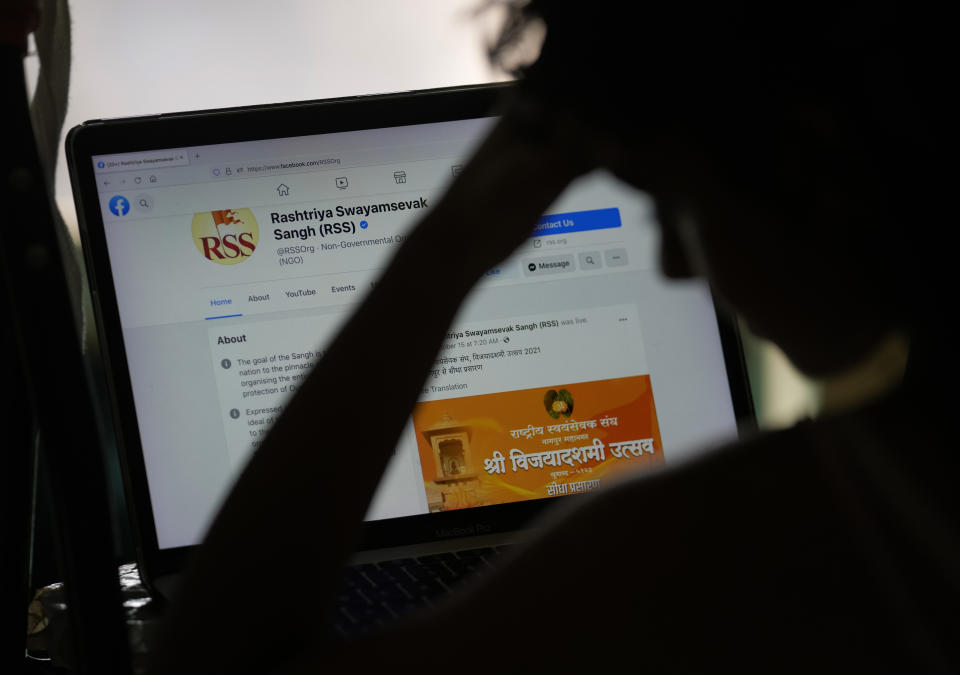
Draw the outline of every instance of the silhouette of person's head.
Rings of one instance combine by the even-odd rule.
[[[774,3],[746,0],[710,4],[681,0],[626,5],[602,1],[585,6],[533,0],[504,34],[499,54],[535,20],[543,19],[547,33],[539,59],[524,71],[524,90],[547,111],[563,111],[582,123],[583,152],[655,197],[662,228],[662,267],[669,276],[703,275],[758,333],[775,340],[803,371],[823,375],[852,365],[893,329],[914,333],[936,316],[929,286],[940,283],[943,267],[913,225],[932,231],[937,202],[925,198],[938,182],[935,109],[937,50],[944,48],[914,21],[923,13],[914,5],[813,1]]]

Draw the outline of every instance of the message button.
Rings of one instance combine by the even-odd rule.
[[[548,275],[573,271],[576,267],[573,256],[569,254],[553,256],[523,259],[522,264],[524,275],[528,277]]]

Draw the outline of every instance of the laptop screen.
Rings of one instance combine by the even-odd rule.
[[[432,208],[495,119],[485,118],[92,157],[157,537],[161,549],[197,544],[236,476],[345,319],[359,303],[418,219]],[[518,251],[484,276],[453,322],[366,517],[370,521],[589,492],[623,476],[682,459],[702,445],[735,436],[737,428],[713,301],[704,283],[664,281],[657,268],[658,234],[650,198],[600,172],[579,179],[553,204]],[[409,308],[409,323],[381,326],[381,349],[392,351],[392,335],[417,329],[417,318],[431,312],[430,296],[396,298]],[[390,382],[374,381],[362,402],[374,426],[380,408],[391,405]],[[470,253],[451,239],[447,256],[436,259],[430,272],[443,285],[445,272]],[[318,414],[315,437],[322,447],[323,429],[338,422]],[[363,451],[365,430],[358,428],[354,446],[330,451]]]

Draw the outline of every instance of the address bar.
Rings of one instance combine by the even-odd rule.
[[[245,164],[239,165],[233,168],[234,174],[241,175],[245,173],[252,174],[256,174],[277,171],[285,171],[333,166],[340,166],[342,160],[338,157],[326,157],[315,159],[291,160],[287,161],[279,160],[273,160],[256,164]]]
[[[256,159],[232,159],[211,165],[210,172],[214,177],[242,177],[246,175],[264,175],[272,173],[311,171],[378,165],[395,164],[400,168],[406,163],[417,161],[431,160],[440,157],[453,157],[462,154],[464,143],[459,141],[444,141],[416,146],[399,146],[387,148],[368,148],[339,152],[335,155],[305,155],[266,160]]]

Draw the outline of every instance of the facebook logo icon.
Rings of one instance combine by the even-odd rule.
[[[105,162],[101,161],[98,161],[97,164],[97,168],[103,169],[104,167],[105,169]]]
[[[128,200],[122,196],[118,195],[111,198],[109,202],[109,209],[115,216],[122,216],[127,214],[130,209],[130,204]]]

